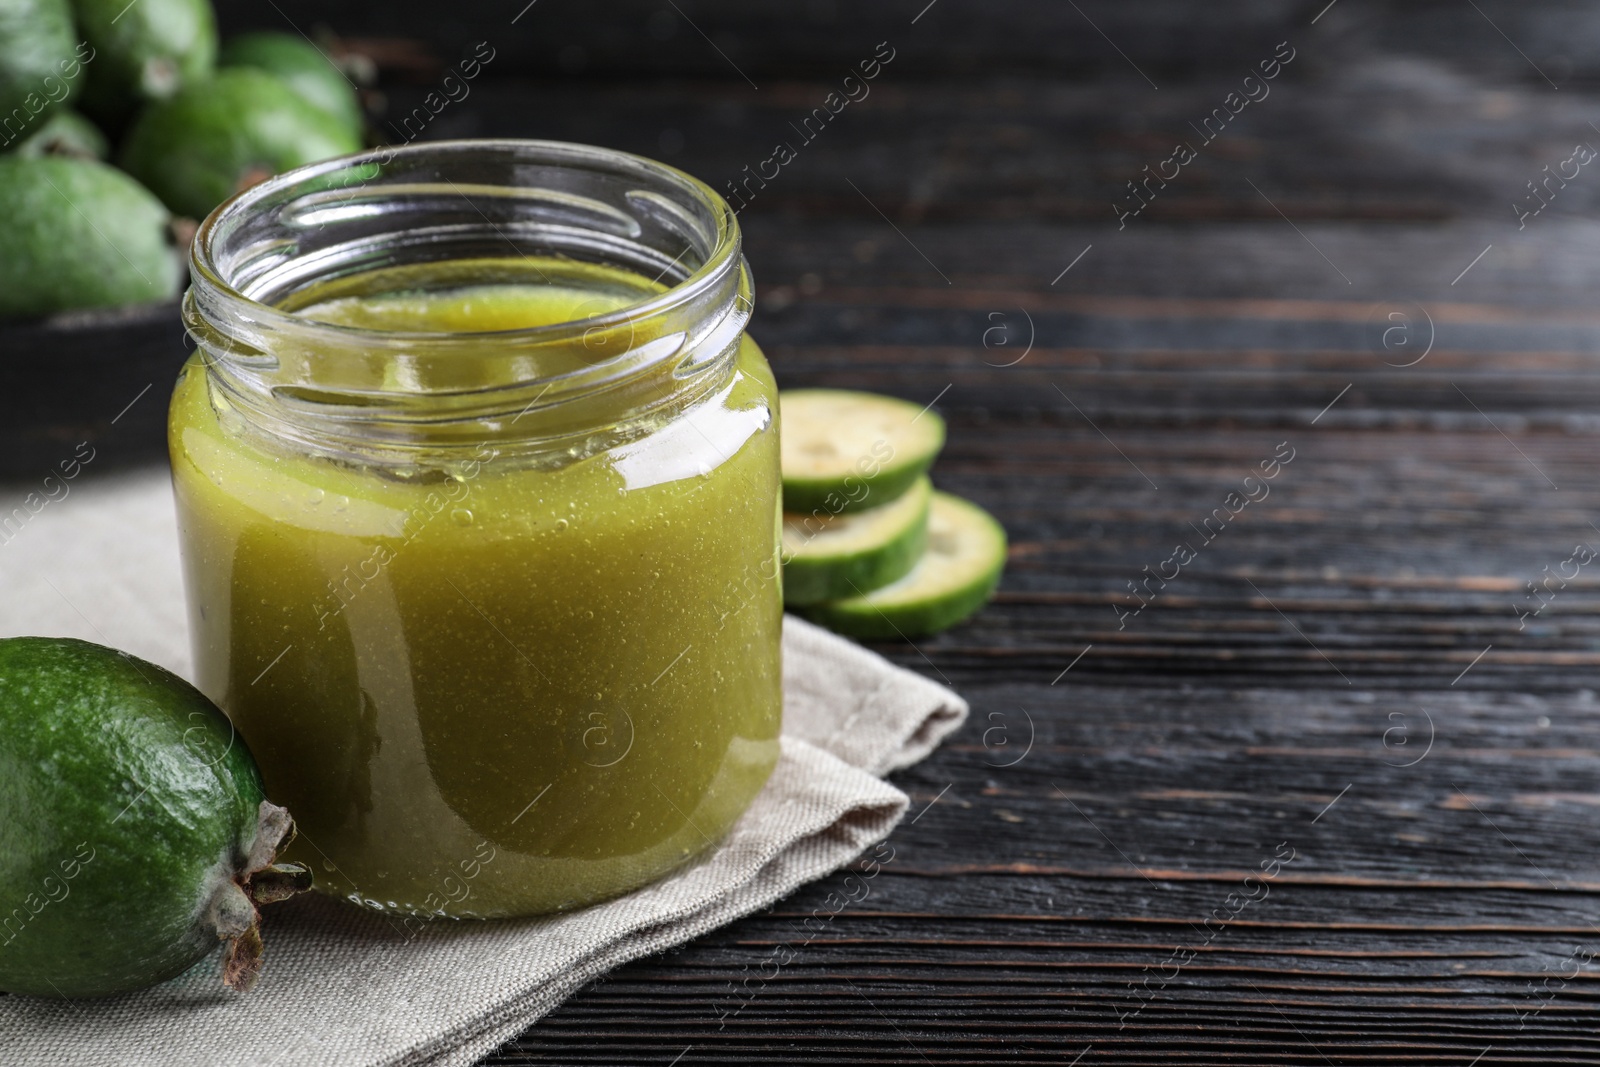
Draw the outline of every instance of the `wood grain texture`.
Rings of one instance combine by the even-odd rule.
[[[1518,228],[1528,183],[1600,133],[1592,11],[1572,2],[1225,4],[967,3],[885,5],[617,4],[596,15],[567,0],[449,13],[432,4],[346,5],[334,12],[288,0],[279,9],[224,3],[225,26],[332,26],[392,59],[382,85],[391,117],[421,105],[442,63],[484,38],[502,52],[465,103],[442,110],[425,136],[551,136],[664,157],[722,189],[764,158],[879,39],[901,49],[865,101],[848,106],[740,215],[759,289],[755,329],[784,385],[868,388],[936,404],[951,426],[936,482],[993,510],[1011,534],[1010,566],[995,602],[966,626],[879,652],[962,692],[974,709],[965,731],[895,780],[914,801],[864,899],[839,874],[675,952],[618,969],[484,1061],[511,1064],[1600,1064],[1600,564],[1530,595],[1581,544],[1600,550],[1600,307],[1600,178],[1587,168]],[[1113,205],[1286,36],[1299,51],[1285,75],[1124,226]],[[1269,489],[1207,537],[1197,529],[1282,445],[1294,452]],[[1182,541],[1198,550],[1136,616],[1130,591]],[[81,407],[12,433],[64,441]]]
[[[1520,231],[1511,200],[1595,111],[1596,100],[1490,64],[1474,73],[1447,57],[1350,51],[1350,26],[1321,40],[1301,21],[1305,67],[1122,230],[1111,202],[1226,85],[1204,69],[1171,86],[1000,77],[942,82],[892,76],[759,194],[741,216],[759,285],[757,331],[784,385],[861,387],[937,404],[951,428],[935,481],[994,510],[1013,538],[1009,568],[996,601],[970,624],[923,642],[874,646],[896,662],[957,687],[974,705],[971,724],[930,759],[895,779],[913,795],[912,816],[890,838],[896,858],[814,936],[800,925],[850,892],[842,874],[672,954],[622,967],[488,1059],[489,1064],[899,1063],[904,1064],[1600,1064],[1595,1025],[1599,971],[1600,573],[1591,565],[1537,599],[1527,589],[1584,544],[1600,550],[1599,420],[1594,185],[1573,184]],[[748,89],[737,82],[489,86],[473,133],[600,138],[645,153],[682,145],[674,160],[722,188],[827,82]],[[1295,458],[1209,541],[1195,529],[1281,445]],[[1199,550],[1137,616],[1130,590],[1182,540]],[[500,102],[558,100],[548,113],[517,113]]]

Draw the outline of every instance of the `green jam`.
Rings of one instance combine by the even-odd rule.
[[[765,783],[779,755],[781,596],[775,562],[779,485],[776,388],[762,352],[746,336],[724,377],[682,406],[619,435],[609,448],[552,459],[463,446],[459,462],[408,469],[301,446],[246,424],[219,393],[199,358],[186,365],[171,403],[170,438],[198,686],[226,710],[260,765],[269,796],[292,811],[301,833],[289,853],[314,868],[320,888],[367,906],[415,915],[504,916],[574,908],[636,888],[687,862],[720,840]],[[475,333],[492,349],[496,332],[576,320],[639,303],[662,288],[626,273],[543,259],[495,272],[448,269],[328,285],[283,305],[303,318],[380,331]],[[460,368],[463,387],[486,384],[475,364]],[[387,385],[404,390],[406,371],[389,367]]]

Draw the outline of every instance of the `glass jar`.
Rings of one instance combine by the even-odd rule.
[[[427,916],[507,916],[567,909],[627,892],[687,862],[720,840],[767,780],[779,754],[781,601],[776,535],[781,500],[775,386],[765,358],[745,333],[752,288],[733,211],[710,188],[673,168],[620,152],[552,142],[463,140],[385,149],[301,168],[251,188],[218,208],[198,230],[184,314],[197,346],[175,389],[168,429],[198,686],[228,712],[261,768],[269,796],[292,811],[300,831],[292,856],[314,867],[320,887],[368,907]]]

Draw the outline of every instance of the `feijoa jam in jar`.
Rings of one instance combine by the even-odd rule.
[[[227,711],[261,767],[269,794],[298,820],[295,857],[314,866],[320,887],[368,907],[418,915],[503,917],[573,908],[634,889],[695,858],[721,839],[765,783],[779,755],[781,599],[776,533],[780,491],[776,389],[764,355],[746,335],[752,288],[733,211],[709,187],[670,167],[620,152],[553,142],[463,140],[384,149],[298,169],[251,188],[218,208],[199,228],[184,316],[197,345],[172,396],[169,436],[198,686]]]

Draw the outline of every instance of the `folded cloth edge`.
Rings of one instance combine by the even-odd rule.
[[[619,921],[616,935],[571,958],[560,971],[536,982],[519,979],[515,968],[500,973],[502,985],[460,1012],[446,1012],[432,1032],[415,1029],[386,1048],[351,1057],[348,1044],[329,1052],[362,1067],[464,1067],[526,1029],[585,985],[618,965],[683,943],[777,901],[804,884],[827,876],[888,835],[906,811],[907,797],[876,776],[922,759],[966,718],[967,704],[949,690],[798,619],[785,619],[785,704],[829,708],[830,715],[810,717],[812,738],[791,733],[787,721],[783,740],[786,755],[802,753],[813,770],[827,764],[847,786],[830,807],[815,808],[798,833],[767,827],[743,843],[747,851],[735,870],[724,869],[714,897],[703,893],[686,911],[663,909],[646,922]],[[99,1063],[93,1037],[82,1034],[70,1049],[41,1034],[17,1034],[26,1046],[14,1051],[47,1056],[27,1063]],[[199,1062],[170,1047],[156,1059],[133,1056],[140,1063]],[[118,1040],[133,1039],[138,1020],[129,1020]],[[802,788],[777,797],[777,806],[808,792]],[[774,845],[762,855],[748,850],[766,840]],[[836,836],[843,825],[850,834]]]
[[[804,753],[801,762],[824,761],[841,765],[835,770],[861,779],[853,788],[864,791],[849,806],[833,814],[810,834],[781,844],[751,876],[685,915],[662,915],[657,922],[596,946],[594,953],[554,980],[513,995],[472,1026],[476,1033],[463,1039],[461,1030],[439,1035],[424,1047],[392,1060],[384,1067],[469,1067],[496,1048],[514,1038],[588,984],[627,962],[670,949],[750,914],[843,867],[867,849],[888,837],[906,812],[910,799],[900,790],[801,740],[784,738],[786,755]],[[807,858],[812,845],[826,853]]]
[[[785,662],[784,687],[785,697],[837,705],[842,694],[851,694],[849,705],[826,736],[805,733],[797,723],[785,722],[785,733],[801,737],[878,777],[920,762],[965,721],[969,711],[967,703],[953,691],[822,628],[789,614],[784,619]],[[817,661],[830,661],[830,672],[824,676],[789,668],[798,660],[813,666]]]

